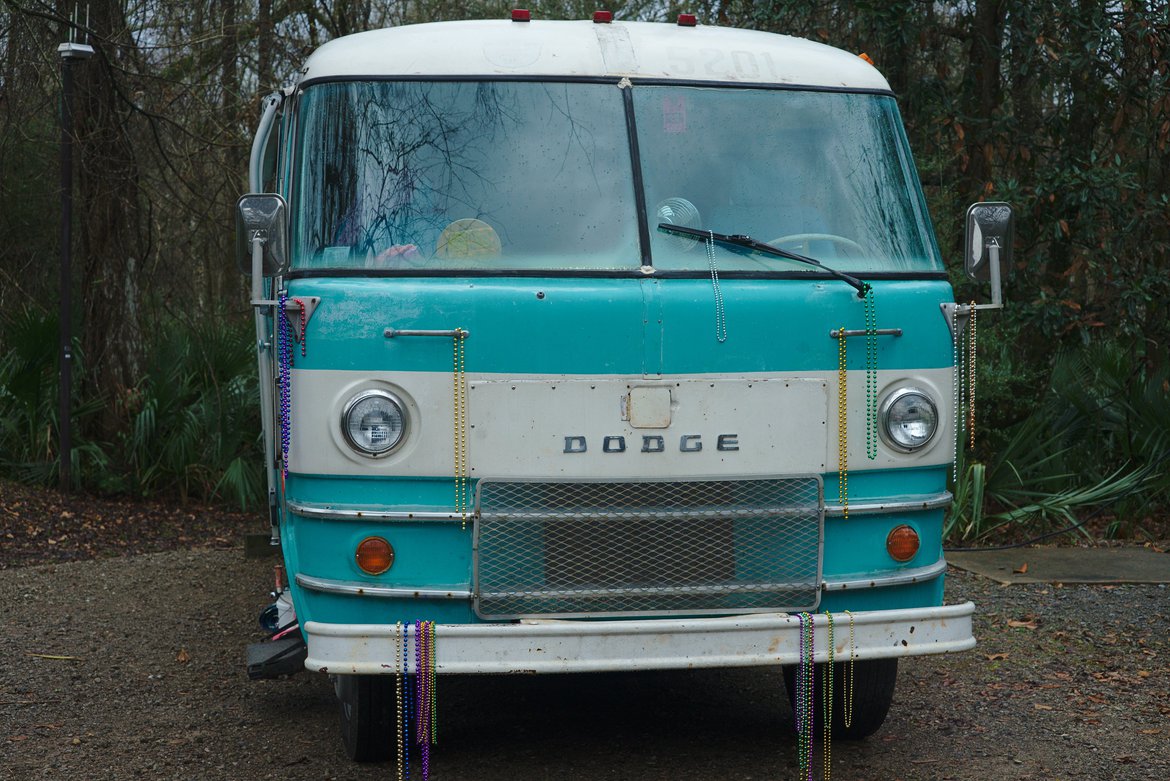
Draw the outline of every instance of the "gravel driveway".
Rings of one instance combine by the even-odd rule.
[[[287,681],[248,682],[243,668],[243,645],[260,637],[255,619],[269,585],[271,561],[244,560],[239,550],[182,550],[0,570],[0,779],[393,779],[393,765],[357,766],[345,760],[338,736],[335,700],[326,677],[305,673]],[[1170,590],[1156,586],[1087,587],[1001,586],[952,570],[948,601],[971,599],[977,603],[977,650],[949,658],[932,657],[902,662],[895,704],[883,729],[865,743],[832,745],[832,769],[836,779],[1038,779],[1170,779],[1170,621],[1167,617]],[[751,670],[439,679],[439,743],[432,756],[433,779],[766,779],[796,777],[796,740],[779,670]]]

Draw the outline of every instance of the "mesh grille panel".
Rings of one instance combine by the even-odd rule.
[[[821,539],[823,504],[819,477],[761,480],[560,483],[484,480],[479,483],[476,562],[477,612],[484,617],[561,616],[594,614],[719,613],[812,609],[819,600]]]

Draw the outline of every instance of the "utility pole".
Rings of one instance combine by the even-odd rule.
[[[71,282],[73,160],[73,117],[72,113],[73,91],[72,65],[90,58],[94,53],[92,46],[74,41],[77,28],[76,10],[69,28],[69,41],[58,45],[58,52],[61,58],[62,80],[60,172],[61,195],[60,254],[60,295],[59,318],[60,348],[58,429],[59,437],[59,486],[62,491],[69,491],[72,486],[71,400],[72,382],[72,315]]]

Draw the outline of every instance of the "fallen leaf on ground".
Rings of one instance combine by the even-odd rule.
[[[991,654],[985,654],[987,661],[999,661],[1008,659],[1009,655],[1008,653],[995,653]]]
[[[1029,563],[1025,562],[1017,568],[1013,569],[1013,574],[1026,574],[1028,570],[1028,564]]]
[[[190,657],[188,653],[185,649],[181,649],[176,658],[176,661],[180,663],[186,663],[190,661]]]
[[[1038,628],[1035,618],[1027,621],[1017,620],[1009,620],[1007,625],[1011,628],[1024,628],[1034,630]]]

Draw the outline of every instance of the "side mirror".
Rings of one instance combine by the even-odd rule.
[[[1010,267],[1013,243],[1013,218],[1011,205],[1000,202],[987,202],[972,204],[967,211],[964,248],[966,272],[972,280],[983,281],[991,278],[991,248],[997,248],[1000,267]]]
[[[1013,217],[1011,205],[1001,202],[985,202],[972,205],[967,209],[964,248],[964,263],[966,272],[971,279],[978,281],[990,280],[993,305],[1000,305],[1002,301],[1001,282],[1003,269],[1010,269],[1013,247]]]
[[[288,266],[288,231],[286,202],[279,194],[246,194],[237,201],[236,220],[236,251],[238,264],[242,273],[252,275],[258,270],[263,277],[270,277],[284,272]],[[255,268],[256,239],[259,239],[260,262],[259,269]]]

